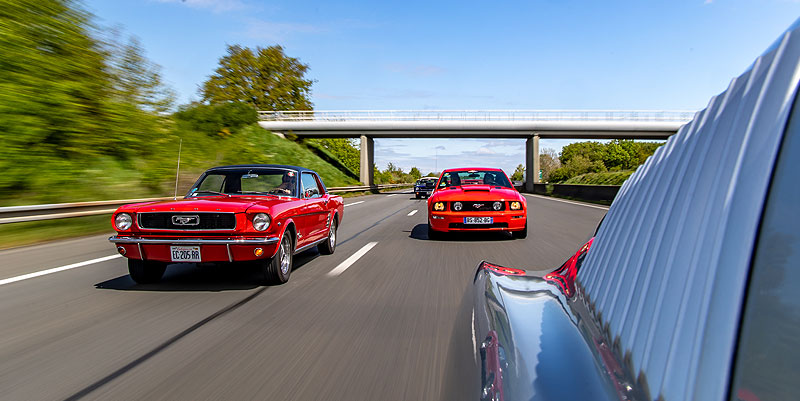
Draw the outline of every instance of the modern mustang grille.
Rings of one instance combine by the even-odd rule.
[[[493,207],[494,201],[461,201],[462,206],[461,210],[455,210],[453,206],[454,202],[449,203],[451,211],[464,212],[486,211],[504,211],[506,208],[506,202],[501,202],[501,207],[499,210],[495,210]]]
[[[152,213],[140,213],[138,217],[139,226],[143,229],[189,230],[230,230],[234,229],[236,225],[235,216],[233,213],[194,213],[188,212],[182,213],[160,212],[154,212]],[[184,224],[179,223],[184,222]]]

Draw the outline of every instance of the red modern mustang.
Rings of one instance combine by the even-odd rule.
[[[129,273],[132,279],[140,284],[159,281],[169,263],[232,262],[255,262],[260,266],[267,282],[282,283],[287,281],[291,272],[293,255],[317,245],[321,254],[333,254],[336,244],[336,232],[343,216],[343,200],[341,196],[330,195],[316,172],[299,167],[275,165],[238,165],[212,168],[204,173],[182,200],[133,204],[120,207],[111,218],[118,234],[108,239],[116,244],[119,253],[128,258]]]
[[[488,168],[461,168],[445,170],[441,175],[435,190],[428,200],[428,236],[432,239],[439,237],[441,233],[456,231],[509,231],[516,238],[525,238],[527,234],[527,207],[525,198],[514,189],[503,170]]]

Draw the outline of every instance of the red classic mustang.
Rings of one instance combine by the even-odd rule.
[[[501,169],[481,168],[462,168],[445,170],[439,179],[436,189],[428,200],[428,237],[436,240],[443,232],[484,230],[495,231],[510,231],[515,238],[525,238],[527,234],[527,208],[525,198],[513,188],[505,173]]]
[[[285,283],[291,274],[293,255],[316,245],[322,254],[332,254],[335,249],[337,228],[343,216],[343,200],[341,196],[330,195],[316,172],[299,167],[276,165],[238,165],[211,168],[202,175],[183,199],[172,201],[131,204],[120,207],[113,215],[113,224],[118,234],[108,239],[117,245],[118,252],[127,258],[131,278],[138,283],[151,283],[160,280],[168,263],[229,262],[254,262],[259,265],[268,283]]]

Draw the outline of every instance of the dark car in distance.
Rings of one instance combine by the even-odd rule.
[[[414,186],[414,190],[415,198],[428,197],[433,193],[437,181],[437,177],[424,177],[418,180],[417,180]]]

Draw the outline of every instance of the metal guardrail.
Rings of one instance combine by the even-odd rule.
[[[46,220],[109,214],[114,212],[119,207],[126,204],[170,200],[174,197],[158,197],[156,198],[147,198],[85,202],[15,206],[5,207],[0,207],[0,224]],[[327,189],[332,193],[360,192],[403,187],[412,184],[384,184],[386,185],[366,186],[334,187]]]
[[[341,122],[364,121],[627,121],[688,122],[694,117],[695,111],[609,110],[334,110],[314,111],[258,111],[259,117],[261,121],[308,121]]]

